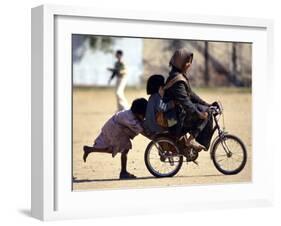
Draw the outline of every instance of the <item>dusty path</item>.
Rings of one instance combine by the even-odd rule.
[[[225,120],[227,131],[240,137],[246,145],[248,153],[248,159],[246,167],[240,174],[232,176],[225,176],[216,170],[211,160],[208,152],[201,153],[198,159],[199,167],[192,163],[188,164],[184,163],[182,168],[176,176],[172,178],[157,179],[151,176],[144,164],[144,152],[149,140],[139,134],[133,141],[133,148],[129,154],[128,159],[128,170],[139,177],[135,180],[119,180],[120,164],[120,156],[119,154],[114,158],[107,154],[90,154],[86,164],[82,160],[82,148],[84,144],[91,145],[98,134],[103,124],[114,112],[116,108],[115,96],[113,90],[109,89],[74,89],[73,100],[73,190],[80,190],[109,189],[136,187],[135,188],[155,186],[168,186],[194,184],[228,183],[239,182],[247,182],[251,180],[251,164],[252,160],[251,128],[252,124],[251,111],[251,94],[248,92],[242,92],[235,90],[199,90],[199,94],[207,101],[219,100],[224,104]],[[130,89],[125,92],[129,102],[138,97],[147,97],[144,90]]]

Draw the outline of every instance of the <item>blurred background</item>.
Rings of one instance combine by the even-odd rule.
[[[127,67],[128,75],[128,79],[127,86],[144,86],[149,76],[155,73],[160,73],[167,77],[169,70],[169,61],[174,51],[179,48],[184,47],[188,48],[194,55],[193,65],[190,74],[190,80],[193,85],[201,87],[245,87],[250,88],[252,81],[251,77],[252,69],[252,43],[223,42],[184,40],[129,38],[102,36],[96,36],[72,34],[73,85],[75,86],[108,86],[108,80],[111,74],[106,68],[112,67],[115,61],[114,53],[117,49],[121,49],[124,53],[123,59]],[[111,86],[115,85],[112,82]]]

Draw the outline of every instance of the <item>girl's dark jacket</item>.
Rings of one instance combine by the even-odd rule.
[[[179,120],[182,124],[185,121],[191,121],[199,119],[199,115],[200,111],[205,111],[206,107],[210,105],[209,104],[203,100],[197,95],[193,92],[190,86],[189,81],[185,74],[183,74],[173,67],[169,74],[169,76],[167,79],[166,84],[172,79],[176,76],[181,73],[186,79],[186,82],[182,81],[179,81],[174,84],[169,88],[165,90],[165,97],[164,95],[165,102],[172,100],[176,101],[176,106],[179,119]],[[203,107],[206,106],[205,108]]]

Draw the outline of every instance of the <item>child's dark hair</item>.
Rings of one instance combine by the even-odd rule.
[[[139,99],[135,99],[132,104],[131,107],[131,111],[135,114],[139,114],[143,116],[145,116],[147,105],[147,100],[144,98],[137,98]]]
[[[117,49],[116,54],[119,55],[123,56],[123,51],[122,50],[118,50]]]
[[[165,80],[164,76],[157,74],[150,76],[147,82],[147,85],[146,90],[147,94],[151,95],[158,92],[160,87],[160,86],[164,86],[165,82]]]

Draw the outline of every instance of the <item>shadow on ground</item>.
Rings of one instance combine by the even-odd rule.
[[[105,179],[91,179],[93,180],[85,179],[79,179],[73,178],[73,183],[81,183],[98,182],[105,182],[116,181],[120,181],[120,179],[119,178]],[[198,175],[182,176],[178,176],[174,178],[184,178],[201,177],[206,177],[221,176],[225,176],[221,174],[212,174],[210,175]],[[151,176],[147,176],[149,177],[138,177],[135,179],[126,179],[129,180],[140,180],[155,179],[160,180],[167,179],[167,177],[165,178],[158,178]]]

